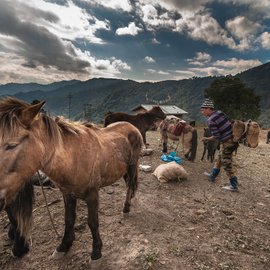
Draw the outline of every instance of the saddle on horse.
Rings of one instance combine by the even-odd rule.
[[[170,125],[168,128],[168,132],[176,136],[180,136],[184,130],[186,125],[186,123],[184,122],[178,122],[178,123],[174,125]]]

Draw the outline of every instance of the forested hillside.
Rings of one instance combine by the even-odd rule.
[[[85,81],[76,81],[76,80],[53,83],[48,85],[30,84],[9,84],[0,86],[0,96],[13,95],[19,98],[30,102],[35,99],[47,100],[46,109],[50,114],[69,116],[74,119],[80,119],[84,117],[85,108],[87,107],[92,121],[99,122],[103,119],[104,115],[107,111],[120,111],[130,113],[132,109],[142,103],[155,104],[173,104],[183,109],[188,112],[187,120],[195,120],[198,122],[204,122],[205,120],[200,113],[200,105],[204,97],[204,91],[217,77],[208,77],[200,78],[196,77],[191,79],[163,81],[154,83],[148,82],[141,83],[130,80],[96,78]],[[262,113],[258,121],[267,128],[269,124],[270,112],[269,106],[270,102],[270,62],[236,75],[249,87],[255,90],[256,94],[261,96],[261,109]]]

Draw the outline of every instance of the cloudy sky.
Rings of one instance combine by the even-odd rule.
[[[11,82],[29,82],[48,83],[56,81],[73,79],[86,80],[96,77],[118,78],[145,81],[178,80],[195,76],[224,75],[233,74],[270,61],[270,7],[269,0],[26,0],[0,0],[0,84]]]

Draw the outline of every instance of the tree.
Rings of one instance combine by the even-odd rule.
[[[221,110],[228,115],[231,119],[235,119],[246,120],[251,119],[255,120],[259,117],[260,113],[260,101],[261,97],[256,95],[253,89],[248,88],[241,82],[239,78],[234,78],[230,76],[215,80],[205,91],[205,97],[212,99],[214,102],[216,109]]]

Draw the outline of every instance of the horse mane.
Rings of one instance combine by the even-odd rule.
[[[31,106],[31,105],[27,103],[12,97],[8,97],[0,100],[0,134],[2,138],[12,136],[10,135],[15,135],[18,131],[22,124],[19,119],[21,112],[25,109]],[[61,139],[61,135],[77,135],[81,134],[85,132],[85,125],[79,122],[71,122],[67,120],[61,116],[54,119],[51,117],[43,113],[39,113],[40,116],[46,128],[48,135],[53,143],[59,143]],[[87,126],[90,127],[90,125]]]
[[[57,145],[62,141],[62,137],[65,136],[77,136],[86,132],[85,129],[86,125],[85,125],[80,122],[72,122],[66,119],[62,116],[58,116],[54,118],[52,118],[46,115],[41,113],[42,119],[45,125],[47,133],[50,138],[51,142],[56,145]]]
[[[21,236],[28,238],[30,235],[33,219],[32,215],[34,199],[34,189],[33,185],[31,181],[27,182],[26,182],[17,195],[14,201],[9,205],[8,206],[11,211],[16,218],[17,222],[17,227],[16,229],[20,231]]]
[[[144,112],[144,114],[156,114],[156,112],[162,112],[161,108],[159,107],[161,106],[155,105],[151,108],[151,109]]]
[[[2,139],[11,135],[17,134],[19,127],[23,124],[19,121],[19,117],[20,115],[22,110],[28,108],[30,105],[27,103],[15,98],[11,97],[7,97],[1,100],[0,101],[0,132]]]
[[[69,121],[62,116],[59,116],[55,118],[55,121],[58,127],[62,133],[67,134],[71,134],[78,135],[83,133],[86,131],[82,128],[87,125],[80,122],[73,122]],[[88,126],[89,128],[89,123]]]

